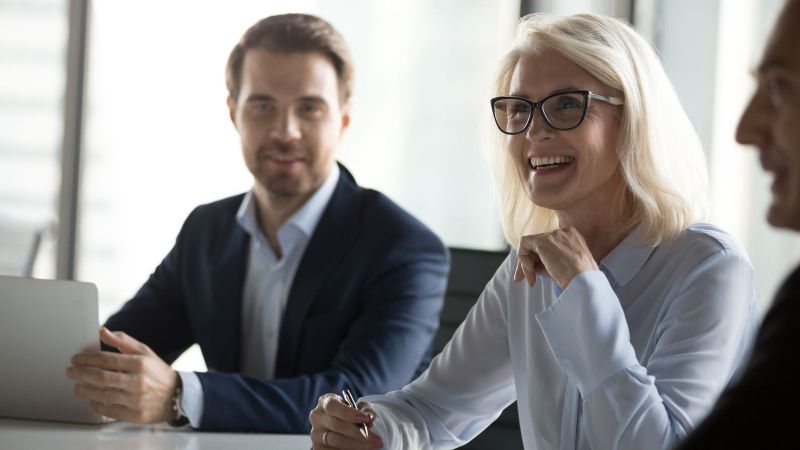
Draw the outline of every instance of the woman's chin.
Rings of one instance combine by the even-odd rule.
[[[538,207],[546,209],[555,210],[561,209],[563,202],[559,199],[552,195],[548,195],[540,192],[535,191],[528,186],[526,186],[526,194],[528,198],[532,203]]]

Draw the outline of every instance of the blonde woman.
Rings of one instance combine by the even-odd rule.
[[[526,449],[636,449],[667,448],[686,435],[705,414],[739,365],[754,322],[753,270],[745,254],[722,229],[698,221],[706,209],[707,181],[703,152],[697,137],[651,47],[622,21],[588,14],[560,17],[536,14],[522,18],[514,44],[501,63],[491,104],[500,144],[493,154],[505,236],[514,247],[450,342],[425,373],[398,392],[364,398],[359,411],[348,407],[334,394],[323,395],[310,416],[314,449],[388,449],[453,448],[470,441],[492,422],[506,406],[517,400],[522,437]],[[356,424],[364,421],[372,431],[365,439]]]

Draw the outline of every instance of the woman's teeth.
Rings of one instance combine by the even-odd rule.
[[[535,170],[542,168],[554,167],[559,165],[571,163],[574,159],[573,157],[565,156],[556,156],[554,157],[538,157],[530,158],[529,161],[530,166]]]

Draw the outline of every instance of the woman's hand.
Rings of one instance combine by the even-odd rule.
[[[358,410],[346,405],[339,396],[334,394],[324,394],[319,398],[317,406],[310,412],[309,419],[312,426],[310,436],[314,450],[335,449],[358,450],[371,450],[383,447],[383,442],[380,436],[370,432],[368,438],[364,437],[359,429],[359,424],[365,423],[370,430],[374,423],[375,413],[370,404],[366,402],[358,402]]]
[[[525,236],[521,238],[518,248],[518,262],[514,276],[514,282],[520,282],[524,277],[531,286],[535,285],[536,275],[540,274],[552,278],[563,290],[576,275],[582,272],[598,270],[598,266],[591,253],[582,235],[574,228],[569,227],[547,233]]]

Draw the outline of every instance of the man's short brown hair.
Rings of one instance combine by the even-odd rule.
[[[239,42],[233,49],[229,57],[226,69],[226,84],[231,98],[236,102],[240,91],[242,66],[247,49],[260,49],[277,53],[308,53],[317,52],[322,54],[330,60],[337,74],[340,100],[343,103],[350,99],[352,89],[354,73],[352,59],[349,49],[340,33],[328,22],[314,15],[292,13],[270,16],[260,20],[246,31]]]

